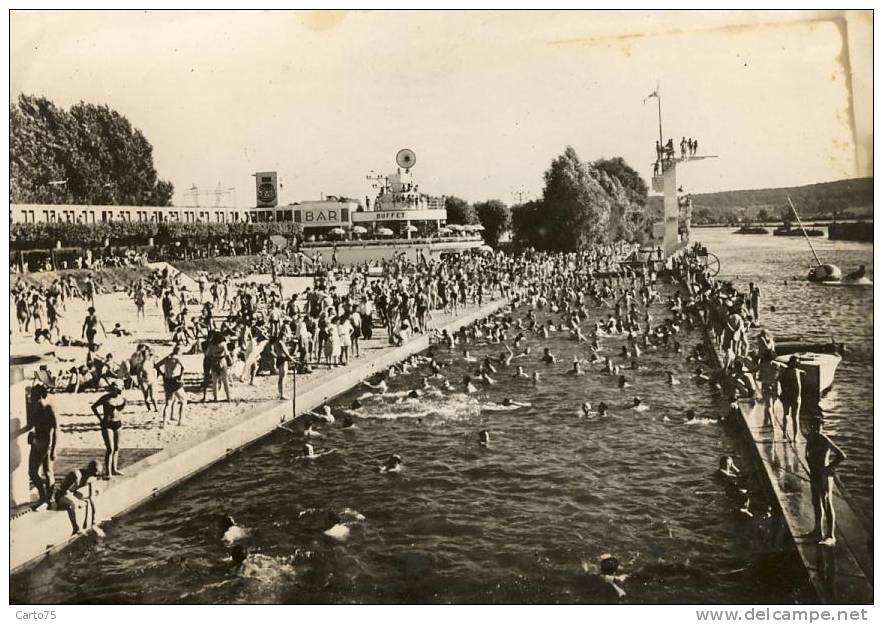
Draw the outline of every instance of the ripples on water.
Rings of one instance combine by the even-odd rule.
[[[588,358],[587,348],[556,332],[548,342],[561,363],[547,366],[538,361],[544,344],[532,337],[532,359],[513,361],[542,374],[541,386],[511,376],[514,367],[498,367],[497,384],[471,396],[437,392],[413,402],[395,397],[364,401],[366,414],[349,433],[327,428],[316,449],[336,448],[336,453],[309,463],[297,459],[301,442],[287,432],[277,432],[159,499],[106,526],[107,539],[89,538],[12,581],[12,600],[27,602],[131,602],[166,603],[291,602],[295,603],[430,602],[594,602],[602,599],[589,590],[580,566],[606,552],[617,554],[626,570],[656,570],[645,583],[628,585],[628,601],[644,603],[777,603],[808,599],[802,571],[791,551],[764,555],[754,549],[750,529],[739,523],[713,474],[720,456],[732,453],[748,476],[756,509],[764,504],[747,449],[737,433],[710,422],[690,425],[675,424],[687,407],[714,418],[727,406],[687,380],[693,367],[671,352],[644,354],[645,371],[627,373],[634,387],[622,391],[593,364],[584,378],[565,375],[575,354]],[[771,325],[777,333],[794,332],[808,319],[814,336],[835,332],[851,349],[837,376],[838,392],[828,397],[833,429],[851,457],[842,477],[863,501],[870,498],[871,402],[870,291],[825,290],[842,303],[834,327],[830,304],[807,285],[779,286],[776,276],[791,254],[802,258],[795,240],[751,242],[749,254],[734,247],[747,239],[699,230],[729,274],[760,281],[765,309],[771,304],[780,309]],[[232,574],[216,529],[216,515],[229,513],[250,530],[250,556],[244,577]],[[323,535],[326,511],[359,510],[367,519],[352,524],[348,541],[336,543]],[[827,243],[843,268],[870,261],[869,245],[846,245],[841,259],[838,244]],[[609,403],[613,417],[584,421],[576,416],[584,400]],[[401,453],[407,466],[401,474],[381,475],[376,468],[389,453]],[[409,374],[390,381],[393,393],[419,386],[420,374]],[[455,383],[476,366],[456,359],[444,373]],[[508,396],[533,406],[505,412],[486,408]],[[479,450],[475,438],[482,427],[491,431],[491,449]],[[336,399],[335,407],[347,406],[366,391],[360,387]],[[637,393],[652,409],[640,414],[625,407]],[[469,348],[479,358],[501,352],[497,344]],[[674,370],[683,383],[673,389],[665,383],[664,370]],[[618,355],[622,340],[602,340],[611,355]],[[697,333],[680,337],[685,350],[701,338]],[[654,305],[654,318],[664,318],[664,306]]]

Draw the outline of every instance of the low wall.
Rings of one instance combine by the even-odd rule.
[[[361,264],[365,262],[380,262],[384,260],[390,261],[404,253],[407,259],[417,263],[419,249],[427,259],[436,259],[443,253],[457,253],[477,248],[483,244],[481,240],[466,240],[441,243],[402,243],[392,242],[380,244],[372,243],[361,244],[348,242],[344,245],[305,243],[300,250],[311,258],[317,251],[322,254],[322,258],[325,263],[330,263],[332,255],[336,249],[338,262],[342,264]]]

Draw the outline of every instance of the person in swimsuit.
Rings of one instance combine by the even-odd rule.
[[[833,483],[836,466],[846,459],[846,455],[828,436],[823,433],[823,422],[821,418],[817,418],[812,423],[809,434],[806,439],[805,456],[809,468],[813,506],[815,517],[815,526],[811,535],[820,537],[819,545],[831,546],[835,545],[835,516],[833,504]]]
[[[95,343],[94,339],[97,334],[97,328],[100,326],[105,338],[107,338],[107,332],[102,322],[97,318],[95,307],[89,307],[87,311],[88,313],[84,321],[81,336],[86,338],[87,342],[90,347]]]
[[[779,382],[780,370],[779,365],[774,361],[774,351],[766,351],[761,354],[761,360],[757,372],[757,378],[760,383],[764,406],[764,425],[772,425],[775,408],[775,403],[779,395]]]
[[[28,464],[28,474],[39,492],[39,499],[34,506],[34,510],[39,510],[44,504],[48,508],[54,483],[54,476],[52,463],[55,459],[55,452],[58,429],[54,408],[48,401],[48,391],[46,387],[41,385],[35,385],[32,391],[32,403],[28,415],[28,422],[23,432],[31,431],[28,437],[30,448]],[[39,474],[42,468],[43,474]]]
[[[167,412],[170,423],[174,418],[174,408],[176,404],[180,405],[178,425],[182,424],[187,403],[187,399],[183,384],[184,367],[179,358],[180,352],[180,346],[175,346],[172,353],[158,362],[154,367],[161,373],[165,398],[161,427],[165,427]]]
[[[122,390],[119,384],[115,383],[110,386],[108,392],[92,405],[91,409],[99,420],[106,451],[105,456],[105,475],[110,476],[123,476],[117,467],[120,437],[120,432],[123,423],[119,418],[119,414],[126,406],[126,399],[122,395]]]
[[[285,401],[284,388],[285,380],[287,376],[288,364],[291,357],[283,340],[280,335],[274,335],[270,347],[274,356],[277,374],[277,380],[278,398]]]
[[[95,525],[96,512],[93,497],[93,483],[99,472],[98,461],[92,460],[86,467],[70,471],[61,482],[55,494],[55,499],[57,508],[68,512],[74,535],[80,533],[87,528]],[[82,524],[78,523],[77,515],[81,508],[85,511]]]
[[[144,397],[145,405],[148,410],[152,407],[153,411],[158,412],[158,407],[154,395],[154,388],[157,377],[156,365],[153,353],[147,346],[144,350],[143,360],[137,374],[138,385]]]
[[[799,360],[797,356],[790,356],[788,366],[781,373],[779,378],[780,388],[780,397],[783,408],[783,414],[782,427],[785,440],[789,440],[787,423],[789,414],[792,418],[793,432],[792,442],[797,442],[799,431],[799,416],[801,404],[802,376],[806,373],[797,367]]]

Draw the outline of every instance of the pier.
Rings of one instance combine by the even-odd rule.
[[[115,518],[136,508],[276,430],[278,426],[295,416],[312,410],[371,376],[429,347],[429,334],[421,334],[399,347],[387,346],[365,350],[365,355],[345,366],[334,370],[332,374],[303,379],[298,375],[294,401],[272,399],[264,401],[243,415],[233,426],[211,430],[200,436],[169,445],[125,466],[126,476],[99,482],[96,503],[101,521]],[[10,569],[12,574],[22,572],[44,558],[70,545],[76,540],[90,534],[71,535],[71,526],[66,512],[62,511],[25,512],[11,519]],[[494,313],[509,302],[505,299],[497,299],[480,306],[469,306],[455,316],[437,314],[437,329],[451,332]],[[385,331],[376,331],[374,337],[385,341]]]
[[[740,399],[738,403],[741,428],[754,451],[754,458],[762,469],[759,473],[781,512],[783,522],[789,533],[812,586],[820,602],[826,604],[868,604],[873,602],[873,541],[862,521],[852,508],[835,480],[833,504],[836,516],[835,535],[837,544],[832,547],[818,545],[818,538],[805,537],[813,530],[815,524],[808,467],[805,458],[805,440],[790,444],[777,435],[775,426],[764,425],[764,403],[749,399]],[[714,368],[723,369],[721,355],[706,328],[704,340]]]

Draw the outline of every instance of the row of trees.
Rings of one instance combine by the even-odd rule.
[[[503,201],[492,199],[471,204],[456,196],[448,196],[445,201],[445,205],[447,212],[447,223],[464,225],[481,224],[484,228],[482,234],[486,242],[493,246],[498,244],[502,235],[510,229],[512,211]]]
[[[299,223],[289,222],[224,223],[138,222],[115,221],[104,223],[88,224],[66,223],[13,223],[10,232],[10,245],[13,250],[44,249],[52,248],[59,242],[64,246],[95,248],[108,244],[119,245],[146,245],[151,238],[159,245],[177,242],[201,244],[223,240],[242,241],[252,238],[264,239],[272,235],[278,235],[288,238],[302,238],[302,229]]]
[[[174,188],[170,182],[159,179],[153,163],[153,147],[139,130],[132,127],[128,119],[108,107],[80,102],[66,111],[45,98],[22,94],[10,107],[10,202],[21,203],[166,206],[171,204]]]

